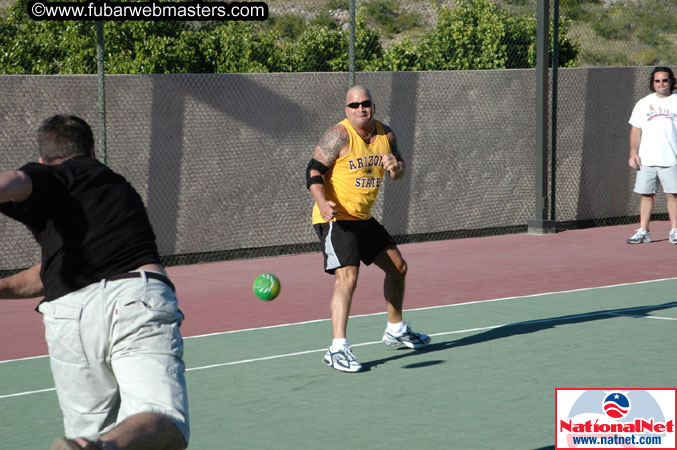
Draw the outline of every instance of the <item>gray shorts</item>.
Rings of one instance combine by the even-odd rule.
[[[677,194],[677,165],[669,167],[647,166],[642,165],[637,172],[636,181],[634,191],[639,194],[655,194],[657,191],[657,183],[660,181],[664,193]]]
[[[65,435],[70,438],[79,437],[95,440],[132,415],[148,412],[162,413],[172,419],[188,442],[189,435],[188,408],[182,338],[179,329],[184,316],[178,309],[178,302],[171,288],[161,281],[149,278],[144,277],[96,283],[39,306],[43,319],[53,375],[60,406],[64,416]]]

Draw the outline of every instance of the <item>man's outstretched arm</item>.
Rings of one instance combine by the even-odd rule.
[[[38,297],[44,295],[44,287],[40,276],[41,264],[35,266],[5,278],[0,279],[0,299],[21,299]]]
[[[0,203],[4,203],[12,201],[19,202],[26,200],[30,195],[32,191],[32,184],[31,179],[25,172],[16,170],[14,171],[8,171],[0,173]]]

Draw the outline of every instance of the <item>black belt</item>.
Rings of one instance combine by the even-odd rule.
[[[175,292],[175,287],[173,283],[165,276],[156,272],[144,271],[147,278],[149,278],[161,281],[166,284]],[[107,281],[114,281],[124,279],[138,278],[142,278],[141,272],[127,272],[119,274],[106,278]]]

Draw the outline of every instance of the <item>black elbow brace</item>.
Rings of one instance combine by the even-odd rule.
[[[328,167],[321,162],[313,158],[312,157],[306,169],[306,174],[307,188],[309,189],[312,184],[324,184],[323,175],[328,171]],[[310,176],[310,170],[315,170],[319,171],[321,175]]]

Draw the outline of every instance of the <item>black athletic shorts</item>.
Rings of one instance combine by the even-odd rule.
[[[379,254],[388,247],[393,247],[397,244],[384,227],[376,219],[372,218],[368,220],[340,220],[327,223],[315,224],[314,227],[322,243],[322,250],[324,257],[324,270],[328,273],[333,274],[337,268],[347,266],[359,266],[361,261],[366,265],[370,265]]]

